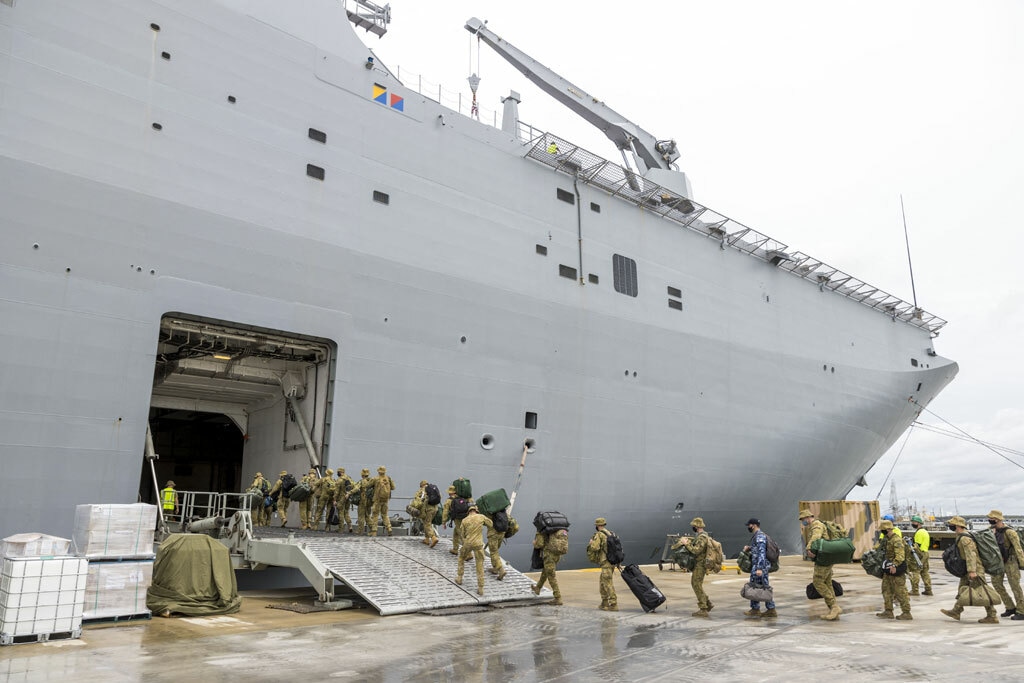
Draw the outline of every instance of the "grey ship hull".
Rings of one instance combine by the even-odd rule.
[[[269,3],[0,3],[0,400],[0,536],[31,530],[68,536],[76,503],[135,500],[139,496],[143,449],[167,314],[329,341],[332,360],[307,376],[326,380],[308,388],[313,438],[326,465],[356,471],[386,463],[401,492],[412,493],[419,481],[472,477],[478,491],[512,485],[525,438],[534,440],[515,511],[524,523],[540,508],[561,509],[582,531],[600,514],[624,537],[628,556],[639,561],[699,513],[731,552],[745,539],[744,519],[754,514],[791,550],[797,545],[796,500],[841,498],[914,420],[917,402],[925,405],[956,375],[957,364],[932,354],[929,332],[827,291],[591,188],[579,187],[581,216],[555,194],[573,183],[526,158],[519,140],[443,109],[364,65],[366,49],[341,25],[329,51],[299,24],[273,28],[284,12]],[[247,429],[239,479],[309,467],[305,452],[289,446],[279,400],[246,405]],[[624,296],[613,289],[612,254],[636,259],[639,296]],[[403,112],[371,100],[374,82],[405,97]],[[531,534],[522,532],[509,549],[513,562],[524,564]],[[581,265],[597,284],[560,277],[559,265]],[[683,311],[665,305],[668,286],[682,290]],[[322,182],[305,174],[307,163],[326,169]],[[326,145],[307,138],[308,127],[327,132]],[[569,560],[582,563],[583,531]],[[388,194],[389,204],[374,202],[374,191]]]

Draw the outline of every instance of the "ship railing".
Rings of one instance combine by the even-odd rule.
[[[519,121],[519,138],[527,151],[525,156],[639,206],[642,210],[660,215],[708,238],[718,241],[723,249],[729,247],[765,261],[789,273],[817,284],[821,291],[829,290],[887,314],[894,320],[902,321],[937,334],[947,321],[802,252],[790,252],[787,245],[666,188],[651,182],[629,169],[601,157],[558,136],[541,131],[526,123]]]
[[[391,19],[390,4],[382,6],[368,0],[341,0],[342,4],[350,21],[355,25],[380,37],[387,33],[387,25]]]
[[[489,109],[481,106],[477,103],[475,112],[472,97],[460,91],[452,91],[440,84],[429,81],[420,74],[414,73],[397,66],[392,75],[406,87],[431,100],[447,108],[496,128],[501,128],[501,114],[496,110]]]

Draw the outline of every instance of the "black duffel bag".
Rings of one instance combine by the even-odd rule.
[[[822,599],[822,597],[812,582],[806,586],[806,592],[807,598],[811,600]],[[836,597],[842,596],[844,592],[843,588],[839,582],[832,580],[832,585],[833,591]]]

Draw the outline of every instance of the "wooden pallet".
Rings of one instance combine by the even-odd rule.
[[[83,618],[83,625],[110,623],[115,623],[129,621],[148,620],[152,618],[152,613],[149,611],[139,613],[124,615],[118,615],[105,617]]]
[[[29,634],[15,636],[7,634],[0,634],[0,645],[5,645],[48,642],[48,641],[74,639],[80,638],[82,632],[80,628],[69,631],[49,633]]]

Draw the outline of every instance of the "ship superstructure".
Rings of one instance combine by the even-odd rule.
[[[380,32],[385,21],[365,3],[307,0],[302,7],[266,0],[187,2],[0,0],[0,463],[0,536],[27,530],[67,535],[75,504],[152,496],[142,452],[152,424],[160,475],[193,490],[243,490],[255,472],[303,471],[313,464],[358,470],[385,464],[402,491],[467,475],[479,491],[512,485],[524,442],[531,450],[514,513],[525,522],[540,508],[560,509],[585,530],[591,517],[607,516],[636,560],[699,513],[729,550],[745,539],[742,521],[754,513],[795,550],[795,500],[842,498],[957,372],[956,364],[935,354],[932,339],[944,321],[700,205],[669,167],[615,165],[555,135],[512,124],[498,129],[457,113],[403,85],[361,42],[348,18]],[[529,533],[512,544],[512,561],[526,559]],[[583,562],[581,542],[570,559]]]

